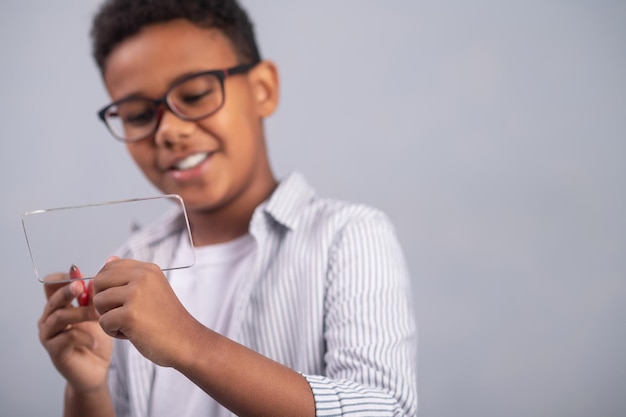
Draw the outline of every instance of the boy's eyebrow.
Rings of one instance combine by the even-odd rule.
[[[211,71],[213,71],[210,69],[203,69],[205,70],[188,71],[179,75],[169,82],[168,89],[172,87],[173,85],[190,76],[204,72]]]
[[[165,91],[157,97],[150,96],[146,94],[144,94],[139,91],[134,91],[127,94],[113,101],[115,103],[126,100],[134,98],[139,98],[156,99],[161,97],[166,94],[173,85],[182,79],[187,76],[196,73],[194,72],[189,72],[178,76],[172,80],[167,83],[167,87]]]
[[[169,82],[168,90],[175,84],[183,80],[188,77],[198,74],[212,72],[223,72],[227,69],[233,66],[239,64],[232,64],[234,65],[229,65],[217,67],[200,69],[196,70],[188,71],[179,75]]]
[[[190,76],[201,73],[212,71],[222,71],[222,68],[212,68],[214,69],[195,70],[191,71],[187,71],[177,76],[173,79],[168,82],[166,91],[158,97],[152,97],[141,93],[137,91],[126,94],[113,102],[118,102],[133,98],[141,98],[156,99],[160,98],[164,94],[174,85],[184,79]]]
[[[137,98],[152,99],[152,98],[144,94],[142,94],[138,92],[133,92],[128,94],[127,94],[113,101],[112,103],[117,103],[128,100],[129,99]]]

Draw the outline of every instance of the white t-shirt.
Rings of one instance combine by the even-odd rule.
[[[227,337],[232,337],[228,332],[234,306],[234,297],[241,282],[246,279],[246,273],[250,268],[256,244],[251,234],[226,243],[194,248],[196,255],[195,266],[185,269],[170,271],[169,279],[172,287],[185,308],[198,320],[207,327]],[[183,417],[188,416],[211,416],[219,417],[231,415],[229,411],[221,406],[203,391],[175,369],[157,366],[151,400],[150,415],[154,417],[169,416]],[[189,251],[189,247],[180,247],[181,254]]]

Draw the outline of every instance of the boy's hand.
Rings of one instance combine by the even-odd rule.
[[[84,285],[82,281],[74,281],[70,283],[56,284],[52,283],[44,285],[47,302],[38,323],[39,335],[40,340],[50,356],[54,365],[76,392],[86,392],[106,385],[106,379],[112,351],[112,340],[103,332],[98,323],[98,316],[92,304],[81,307],[72,306],[72,302],[84,292]],[[67,279],[69,275],[60,273],[53,276],[47,277],[45,281],[57,281]],[[89,283],[89,291],[93,285]]]
[[[111,257],[94,279],[94,290],[93,303],[100,316],[100,324],[106,333],[117,338],[129,339],[142,354],[155,363],[162,366],[174,366],[185,352],[184,342],[190,340],[201,325],[187,312],[175,294],[166,277],[157,265],[128,259]]]

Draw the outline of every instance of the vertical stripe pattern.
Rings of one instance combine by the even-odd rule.
[[[257,243],[256,263],[238,297],[232,324],[237,341],[301,373],[307,380],[313,392],[318,416],[413,416],[417,415],[416,358],[417,333],[410,298],[409,278],[404,257],[391,223],[383,213],[369,207],[318,197],[300,174],[294,173],[281,183],[270,199],[256,209],[249,229]],[[131,353],[134,348],[126,341],[117,341],[110,382],[120,416],[147,417],[152,373],[148,361]],[[170,222],[177,222],[173,216],[171,221],[140,231],[128,245],[130,253],[137,250],[174,251],[177,240]]]

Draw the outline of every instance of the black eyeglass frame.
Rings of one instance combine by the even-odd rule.
[[[145,135],[135,138],[129,139],[118,136],[108,123],[106,116],[107,112],[111,107],[116,106],[125,102],[139,99],[143,99],[152,102],[157,110],[162,106],[164,106],[175,115],[185,121],[195,121],[203,119],[214,114],[222,108],[225,102],[226,98],[224,87],[224,80],[230,76],[247,73],[251,69],[259,63],[253,63],[249,64],[243,64],[224,69],[210,70],[190,74],[178,80],[170,86],[166,92],[161,98],[155,99],[143,96],[133,96],[127,97],[109,104],[97,112],[99,118],[103,122],[114,138],[126,143],[136,142],[145,139],[157,131],[162,115],[162,113],[157,116],[157,120],[152,129]],[[213,75],[219,80],[222,96],[221,104],[214,110],[201,116],[192,117],[188,117],[178,111],[175,106],[171,106],[167,99],[172,90],[173,90],[181,84],[191,79],[207,75]]]

